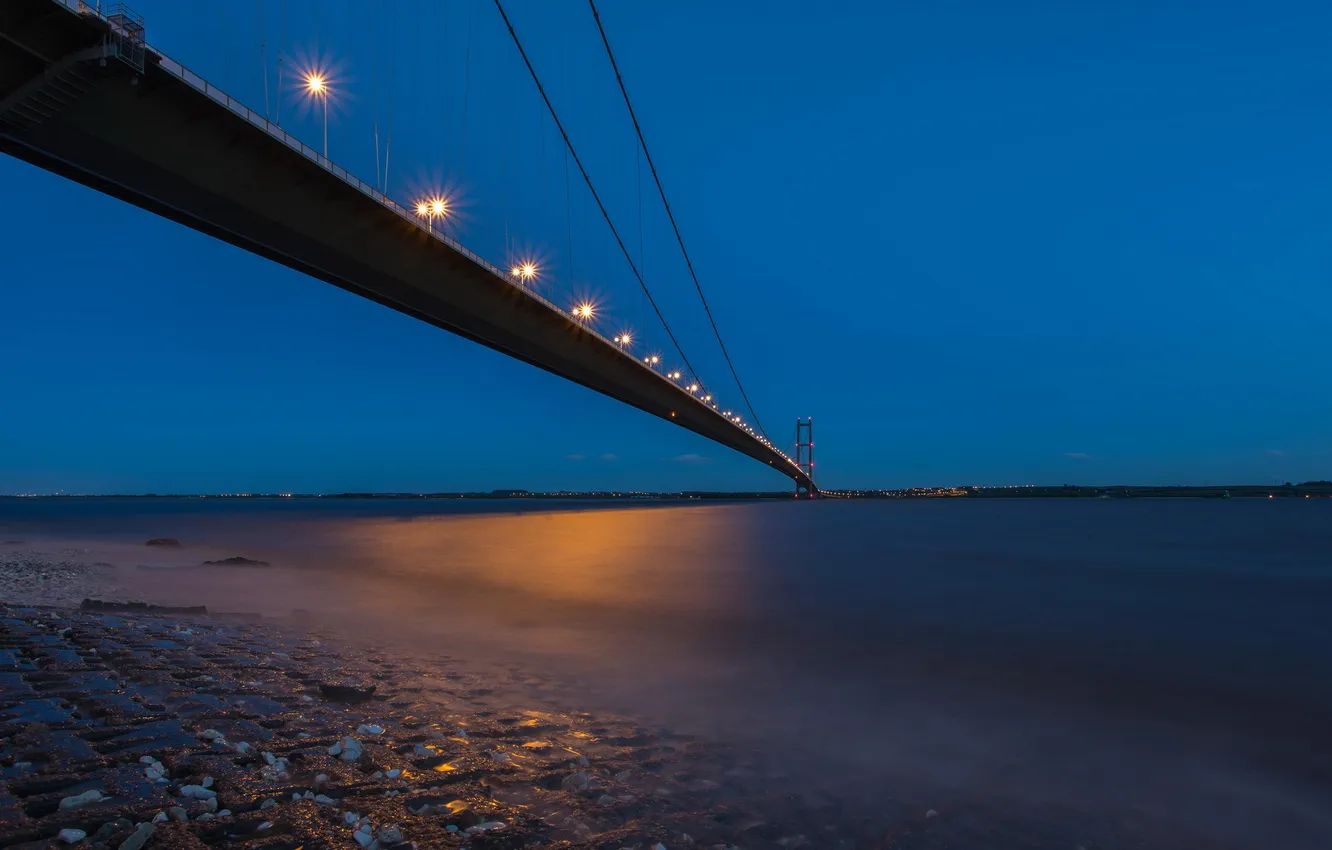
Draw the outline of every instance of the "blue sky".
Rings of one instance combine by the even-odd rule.
[[[603,1],[600,9],[692,255],[741,376],[769,434],[788,443],[796,416],[815,417],[820,481],[828,486],[1306,480],[1332,477],[1332,287],[1332,71],[1324,45],[1332,11],[1320,3],[772,3]],[[0,357],[6,365],[0,423],[0,492],[452,490],[495,487],[786,488],[785,480],[757,463],[566,382],[18,162],[1,159]],[[388,185],[404,201],[433,186],[454,186],[464,207],[458,238],[499,262],[509,242],[543,257],[544,286],[558,301],[589,291],[605,304],[607,330],[629,327],[659,350],[665,339],[576,177],[566,204],[562,147],[489,0],[405,0],[391,4],[286,0],[246,5],[135,0],[156,46],[258,109],[281,102],[283,125],[317,145],[322,127],[292,86],[292,68],[318,55],[330,64],[337,93],[330,122],[331,157],[372,182],[376,171],[374,127],[390,142]],[[635,140],[585,4],[509,0],[507,7],[616,220],[693,363],[728,404],[738,400],[644,168],[641,210]],[[275,80],[278,51],[287,57],[284,91]]]

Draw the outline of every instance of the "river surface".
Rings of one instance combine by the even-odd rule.
[[[1332,500],[834,501],[688,505],[358,500],[0,500],[0,539],[7,549],[64,552],[116,565],[112,592],[152,601],[285,616],[298,608],[352,630],[547,672],[580,711],[613,711],[768,752],[793,780],[868,812],[904,802],[948,814],[975,804],[1020,814],[1021,823],[1058,822],[1057,838],[995,841],[992,846],[1055,847],[1086,823],[1086,850],[1100,847],[1096,834],[1142,836],[1140,846],[1332,848]],[[238,555],[272,563],[270,568],[197,568],[199,562]],[[147,549],[149,537],[178,537],[182,549]]]

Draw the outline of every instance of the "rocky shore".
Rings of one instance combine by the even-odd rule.
[[[512,693],[535,685],[527,674],[512,670],[498,681],[466,673],[447,655],[407,659],[340,642],[301,622],[218,619],[206,614],[88,600],[80,607],[0,605],[0,845],[21,847],[160,848],[389,848],[436,847],[511,848],[544,845],[610,848],[891,846],[876,826],[849,820],[831,804],[816,805],[762,789],[763,767],[731,749],[622,720],[513,704]],[[806,835],[809,823],[822,825],[821,834]],[[921,826],[935,813],[919,812]]]
[[[415,670],[374,654],[350,663],[346,650],[276,624],[234,624],[181,616],[9,606],[0,612],[0,845],[27,847],[75,845],[115,848],[285,847],[516,847],[559,842],[605,846],[723,845],[756,823],[721,824],[698,817],[716,786],[704,779],[660,774],[666,759],[708,760],[690,741],[590,718],[532,710],[501,714],[484,708],[486,689],[446,670]]]
[[[852,806],[822,781],[786,773],[765,753],[685,735],[628,718],[585,713],[553,673],[513,665],[483,668],[435,647],[353,638],[316,616],[264,617],[214,612],[192,599],[167,606],[132,603],[111,564],[86,563],[74,551],[0,553],[0,845],[30,848],[247,848],[251,850],[573,847],[648,850],[759,848],[888,848],[920,850],[967,847],[1087,850],[1115,847],[1226,847],[1155,826],[1057,809],[1019,812],[983,799],[935,809],[858,789],[874,804]]]

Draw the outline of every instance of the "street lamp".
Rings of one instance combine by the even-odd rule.
[[[323,100],[323,135],[324,139],[323,152],[324,158],[328,159],[328,100],[329,88],[326,79],[317,72],[309,72],[305,78],[306,90],[310,96]]]
[[[447,217],[451,211],[448,200],[443,196],[437,195],[419,201],[416,207],[416,214],[427,220],[430,232],[433,233],[433,221],[437,218],[443,219]]]
[[[628,346],[632,341],[632,335],[628,332],[624,332],[615,337],[614,341],[623,348]]]
[[[594,318],[596,310],[595,306],[589,302],[584,302],[575,306],[571,311],[574,317],[585,323]]]
[[[524,284],[528,284],[537,277],[539,270],[538,266],[529,260],[515,264],[510,270],[513,277]]]

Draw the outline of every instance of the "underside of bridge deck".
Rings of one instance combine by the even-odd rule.
[[[126,56],[103,18],[75,13],[53,0],[5,0],[0,6],[0,151],[502,352],[693,431],[761,461],[812,491],[812,482],[783,455],[731,423],[689,391],[655,373],[560,310],[526,294],[469,254],[431,235],[399,213],[229,106],[172,73],[150,49],[140,57]],[[133,255],[113,260],[133,265]]]

